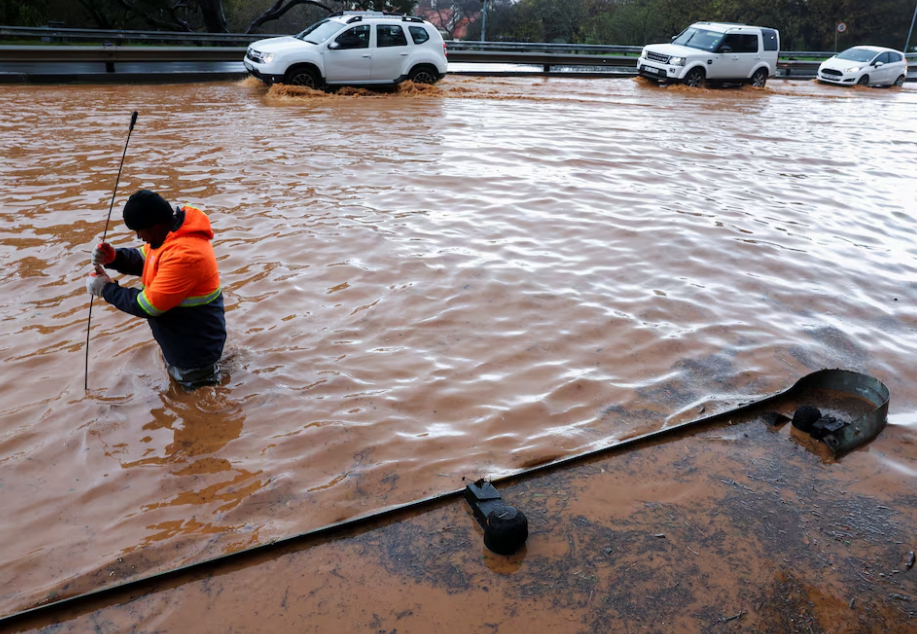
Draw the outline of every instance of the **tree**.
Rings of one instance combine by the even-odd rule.
[[[906,39],[915,0],[488,0],[487,39],[492,41],[555,42],[639,45],[666,40],[697,20],[730,21],[778,28],[784,50],[833,50],[837,23],[844,21],[849,29],[838,38],[838,48],[869,44],[900,48]],[[0,19],[4,24],[38,26],[52,22],[65,22],[69,27],[92,26],[105,29],[146,29],[176,31],[253,32],[271,23],[278,32],[295,32],[334,11],[364,9],[412,13],[418,0],[75,0],[0,0]],[[481,27],[481,0],[424,0],[421,10],[439,29],[454,35],[461,25],[467,25],[466,39],[480,39]]]
[[[341,10],[370,10],[409,14],[413,12],[418,0],[369,0],[345,1],[335,0],[323,2],[318,0],[277,0],[265,11],[253,20],[245,32],[252,33],[264,23],[279,19],[291,9],[297,6],[308,5],[319,7],[329,13]],[[221,0],[203,0],[220,4]]]
[[[382,10],[403,13],[411,13],[417,0],[272,0],[268,2],[256,0],[241,2],[234,0],[77,0],[85,15],[98,27],[103,29],[144,27],[157,30],[196,32],[227,33],[229,24],[224,7],[229,5],[235,12],[257,3],[262,11],[252,17],[246,32],[253,32],[265,23],[279,19],[296,6],[309,6],[319,8],[323,14],[344,10]],[[18,5],[28,6],[24,0],[5,0]]]
[[[421,0],[417,7],[417,14],[426,19],[440,31],[446,33],[449,37],[454,38],[464,34],[471,22],[480,18],[482,7],[482,0]]]
[[[142,27],[158,30],[191,32],[201,30],[217,33],[228,31],[221,0],[78,0],[79,5],[88,13],[95,25],[102,29]]]
[[[658,18],[658,9],[656,0],[621,0],[615,4],[613,11],[607,11],[597,16],[586,35],[586,39],[589,43],[627,45],[632,46],[641,45],[664,38],[662,22]]]
[[[245,32],[252,33],[263,24],[269,21],[277,20],[294,7],[300,5],[311,5],[319,7],[330,13],[334,12],[329,6],[315,0],[276,0],[270,8],[253,20]]]
[[[0,5],[0,19],[4,25],[38,26],[47,22],[47,0],[4,0]]]

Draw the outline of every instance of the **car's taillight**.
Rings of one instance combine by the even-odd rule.
[[[447,46],[445,42],[443,42],[444,56],[447,57],[448,57]]]

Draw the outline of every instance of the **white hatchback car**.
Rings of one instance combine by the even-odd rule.
[[[780,44],[779,31],[770,28],[728,23],[697,22],[672,39],[671,44],[648,45],[644,48],[637,64],[638,73],[642,76],[662,82],[679,81],[691,86],[701,86],[705,81],[725,83],[748,83],[763,88],[768,78],[775,76]]]
[[[818,69],[817,77],[819,81],[842,85],[885,86],[901,86],[905,82],[907,74],[907,61],[902,52],[887,48],[868,46],[858,46],[844,51],[823,62]]]
[[[446,45],[437,29],[421,18],[368,11],[348,11],[334,14],[294,36],[267,39],[250,44],[244,59],[245,66],[250,74],[269,84],[276,82],[318,88],[325,85],[395,84],[407,79],[420,83],[435,83],[447,73]]]

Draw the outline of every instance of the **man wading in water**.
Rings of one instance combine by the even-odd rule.
[[[171,376],[185,389],[217,384],[220,379],[219,363],[226,337],[224,306],[217,263],[211,242],[213,234],[208,217],[199,209],[189,206],[175,209],[157,193],[140,189],[129,198],[123,209],[124,223],[146,243],[142,248],[115,248],[104,242],[93,249],[91,260],[96,270],[86,281],[87,291],[125,312],[148,320],[154,337],[160,346]],[[120,273],[142,276],[142,290],[123,288],[105,273],[103,265]]]

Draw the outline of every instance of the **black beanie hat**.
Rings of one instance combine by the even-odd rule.
[[[173,218],[173,210],[170,204],[158,194],[149,190],[137,190],[128,200],[123,209],[123,219],[128,228],[134,231],[145,229],[161,224],[170,222]]]

